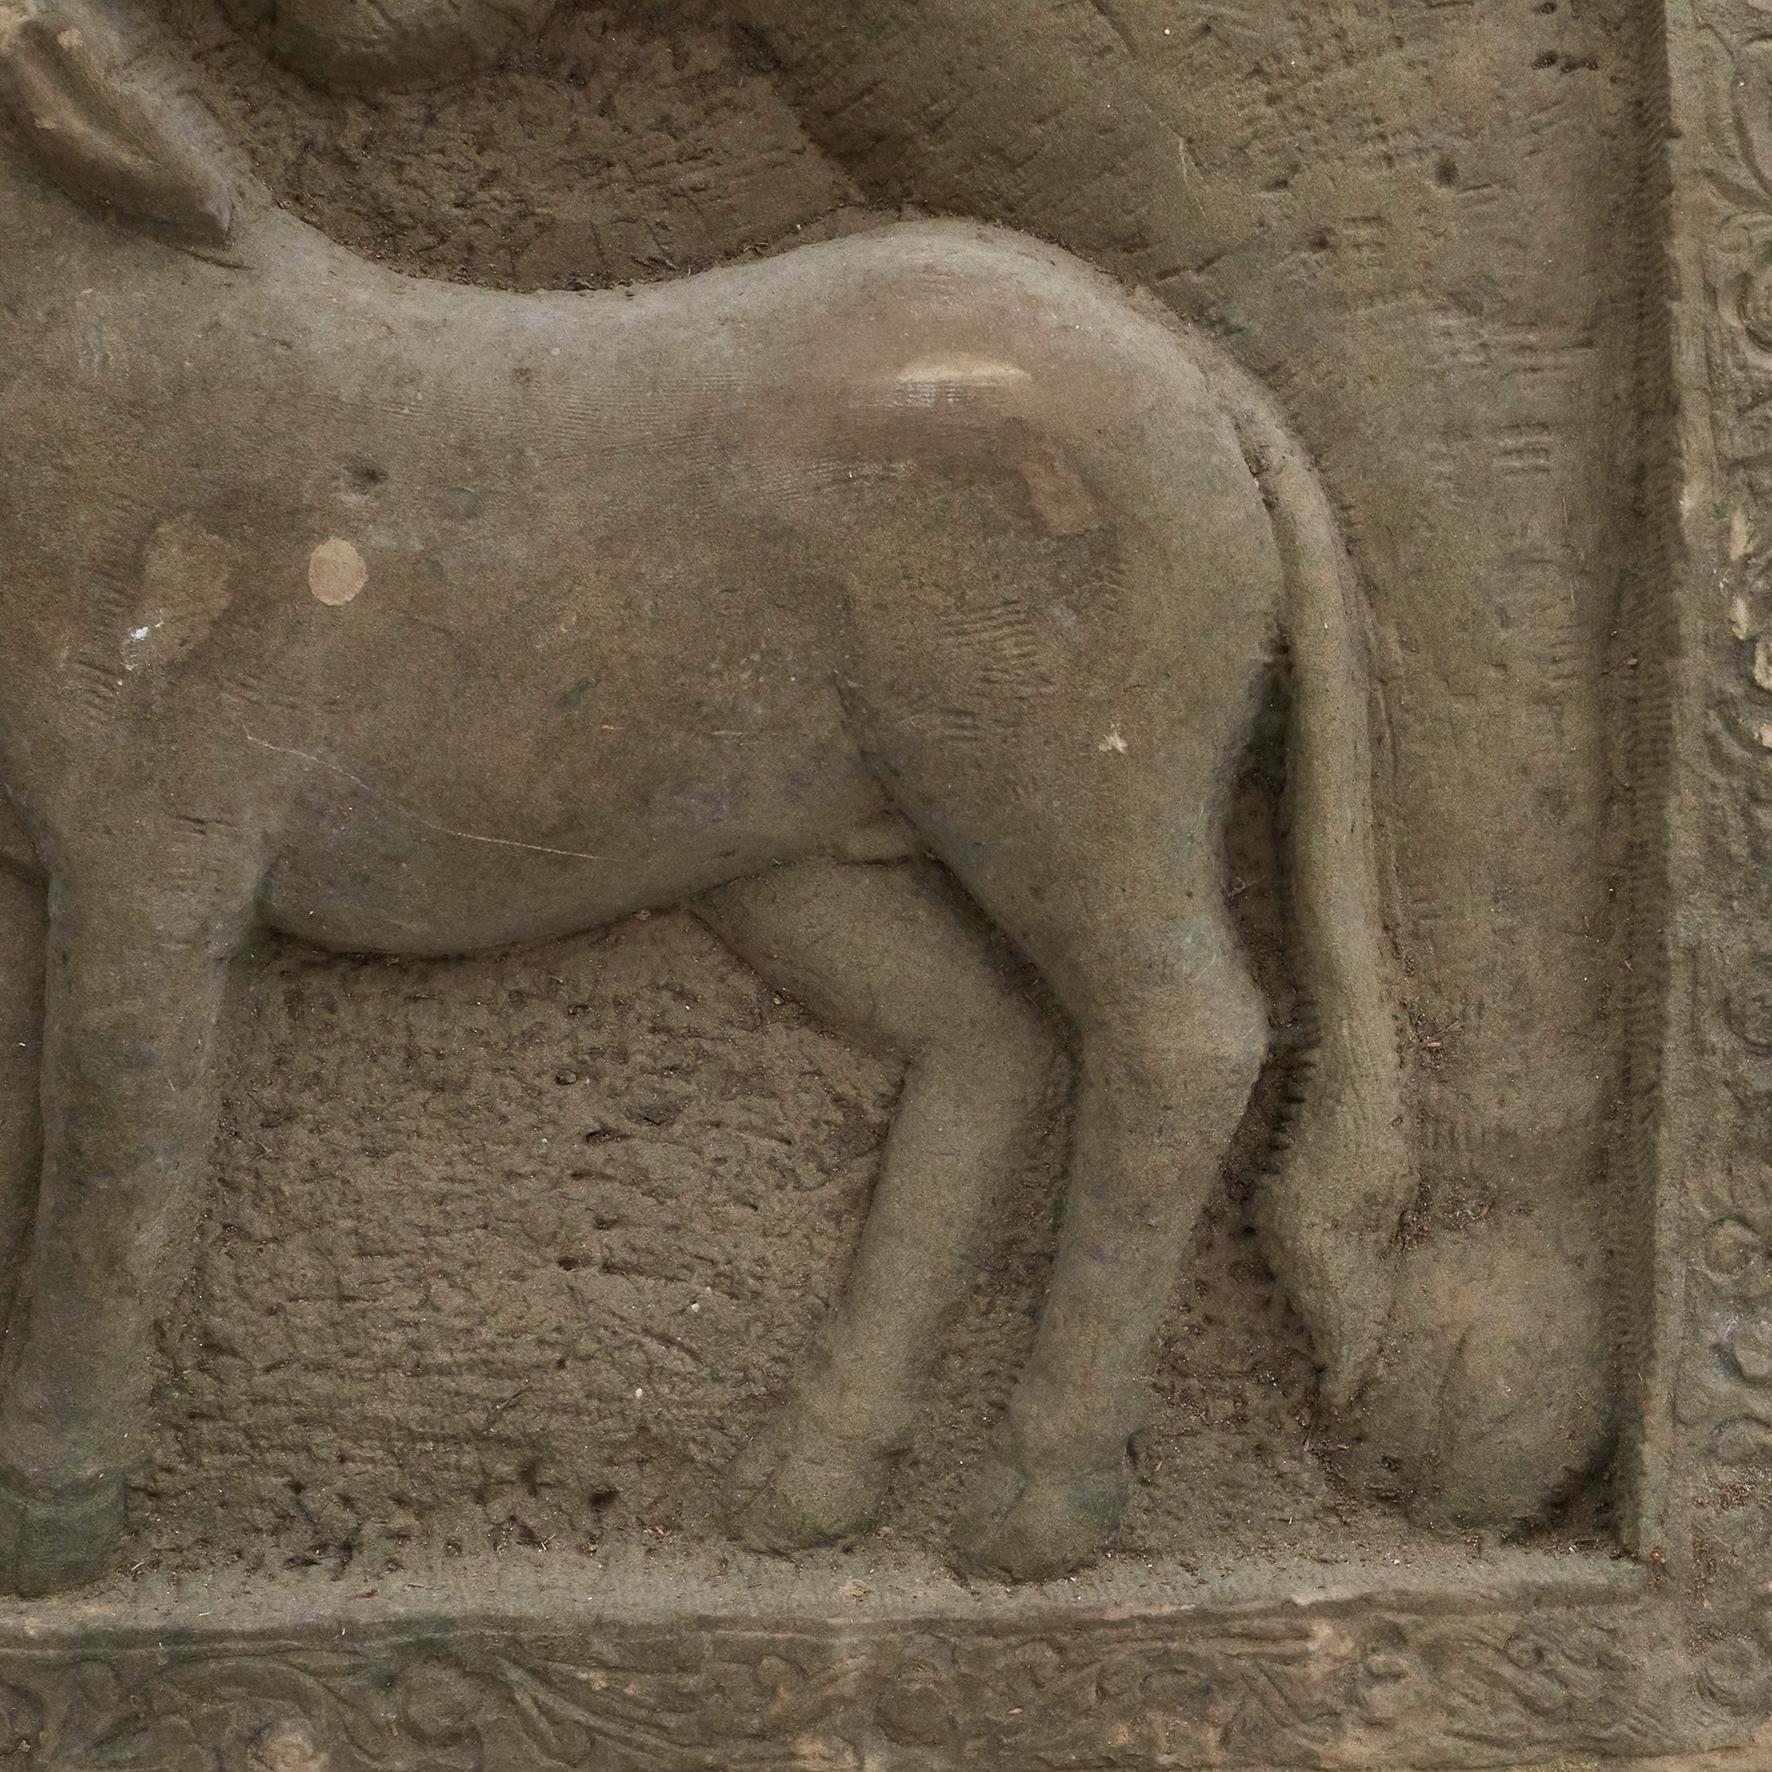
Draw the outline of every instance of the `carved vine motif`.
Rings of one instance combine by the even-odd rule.
[[[1043,1768],[1318,1765],[1358,1756],[1404,1764],[1431,1743],[1436,1763],[1477,1765],[1524,1754],[1638,1752],[1671,1738],[1656,1634],[1643,1607],[1620,1607],[1596,1618],[1559,1609],[1480,1616],[1261,1617],[1213,1625],[1155,1618],[1141,1624],[982,1631],[907,1627],[872,1632],[735,1630],[606,1633],[580,1640],[465,1633],[372,1644],[213,1645],[94,1658],[13,1657],[0,1690],[0,1750],[72,1772],[160,1772],[188,1766],[276,1772],[565,1772],[570,1768],[857,1768],[870,1764]]]
[[[1751,1471],[1772,1461],[1772,1168],[1756,1166],[1701,1183],[1701,1199],[1709,1215],[1701,1270],[1708,1307],[1709,1355],[1688,1380],[1679,1397],[1680,1416],[1705,1430],[1704,1455],[1717,1466]]]
[[[1692,1344],[1676,1403],[1678,1418],[1693,1430],[1687,1485],[1701,1508],[1721,1509],[1693,1526],[1699,1580],[1725,1631],[1706,1649],[1699,1666],[1699,1691],[1729,1712],[1758,1718],[1772,1710],[1772,1611],[1753,1576],[1772,1560],[1766,1508],[1757,1491],[1772,1463],[1772,1168],[1758,1165],[1700,1184],[1700,1204],[1709,1217],[1695,1279]],[[1709,1592],[1719,1541],[1726,1541],[1720,1594]]]
[[[1772,782],[1772,515],[1764,466],[1772,372],[1772,7],[1763,0],[1707,0],[1693,8],[1675,60],[1684,106],[1699,111],[1702,186],[1679,193],[1682,224],[1696,233],[1707,304],[1688,310],[1702,334],[1710,385],[1708,446],[1715,458],[1716,600],[1687,610],[1687,632],[1707,667],[1707,792],[1699,828],[1706,888],[1720,907],[1700,983],[1694,1061],[1707,1068],[1721,1111],[1694,1163],[1678,1237],[1692,1251],[1672,1412],[1681,1429],[1670,1486],[1670,1537],[1700,1609],[1698,1685],[1703,1698],[1738,1716],[1759,1719],[1772,1709],[1772,1610],[1764,1599],[1765,1574],[1772,1561],[1772,1159],[1762,1120],[1772,1081],[1772,979],[1764,889]],[[1693,573],[1694,597],[1707,596],[1706,576]]]

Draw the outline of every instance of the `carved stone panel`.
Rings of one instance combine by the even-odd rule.
[[[1764,884],[1772,772],[1772,6],[1742,0],[379,0],[0,0],[0,1759],[83,1772],[565,1772],[569,1768],[1202,1768],[1757,1765],[1772,1735],[1772,905]]]

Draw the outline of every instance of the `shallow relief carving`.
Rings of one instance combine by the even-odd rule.
[[[1702,1612],[1700,1682],[1706,1696],[1734,1713],[1759,1718],[1772,1698],[1772,1615],[1765,1606],[1763,1571],[1772,1551],[1772,1527],[1763,1494],[1772,1427],[1761,1348],[1772,1328],[1765,1283],[1767,1151],[1763,1119],[1766,1053],[1764,947],[1756,917],[1739,909],[1763,890],[1768,662],[1764,576],[1763,404],[1769,367],[1764,313],[1772,203],[1766,160],[1772,81],[1763,8],[1701,5],[1680,18],[1695,144],[1684,168],[1690,226],[1678,264],[1688,298],[1692,378],[1708,383],[1709,398],[1687,414],[1687,531],[1694,558],[1712,569],[1705,596],[1692,613],[1692,674],[1686,692],[1703,711],[1704,786],[1693,797],[1689,867],[1706,881],[1708,896],[1695,896],[1691,928],[1702,932],[1694,974],[1694,1059],[1710,1069],[1715,1120],[1691,1135],[1688,1185],[1670,1200],[1671,1232],[1691,1252],[1672,1413],[1681,1439],[1668,1474],[1668,1502]]]
[[[45,487],[11,511],[14,608],[8,796],[50,889],[40,1192],[12,1338],[4,1429],[14,1583],[31,1594],[97,1575],[118,1532],[149,1325],[164,1304],[165,1240],[212,1139],[210,1066],[226,962],[264,926],[341,949],[424,954],[539,939],[691,897],[705,923],[824,1016],[911,1065],[853,1269],[811,1371],[744,1475],[743,1536],[772,1550],[827,1542],[870,1524],[964,1257],[1051,1066],[1050,1038],[972,913],[916,856],[938,859],[1051,987],[1078,1038],[1074,1180],[1040,1336],[979,1496],[968,1556],[1018,1578],[1068,1569],[1113,1531],[1169,1268],[1248,1099],[1266,1037],[1222,909],[1215,828],[1278,633],[1292,650],[1294,889],[1320,1027],[1293,1143],[1311,1186],[1274,1188],[1269,1227],[1317,1336],[1330,1397],[1351,1399],[1377,1351],[1387,1242],[1412,1189],[1380,930],[1360,612],[1325,497],[1264,394],[1209,345],[1156,326],[1075,260],[974,226],[914,224],[647,291],[552,301],[397,282],[230,189],[173,94],[136,81],[103,13],[43,7],[14,16],[7,45],[19,127],[39,163],[21,169],[16,225],[38,360],[8,390],[12,426],[45,433]],[[77,540],[65,521],[94,452],[118,458],[126,511]],[[403,680],[391,649],[416,625],[441,635],[437,681]],[[228,254],[193,258],[119,216]],[[675,641],[687,631],[708,662],[688,678]]]
[[[1664,1716],[1670,1690],[1628,1613],[1587,1623],[1389,1615],[1379,1606],[1359,1620],[1164,1620],[1089,1628],[1081,1642],[1056,1618],[1043,1628],[905,1629],[873,1642],[834,1643],[829,1633],[763,1629],[691,1640],[682,1635],[433,1638],[417,1626],[382,1644],[250,1644],[135,1663],[125,1656],[20,1670],[8,1693],[9,1719],[56,1764],[276,1766],[324,1751],[341,1768],[510,1772],[525,1768],[689,1766],[714,1753],[739,1766],[837,1765],[1044,1766],[1408,1764],[1431,1753],[1476,1766],[1535,1752],[1636,1753],[1672,1738]]]
[[[987,1584],[1061,1574],[1110,1546],[1133,1488],[1151,1359],[1175,1271],[1256,1083],[1271,1036],[1223,900],[1220,849],[1235,774],[1286,649],[1288,950],[1307,1007],[1286,1137],[1254,1213],[1320,1370],[1315,1435],[1345,1481],[1442,1529],[1540,1526],[1606,1458],[1609,1387],[1575,1283],[1544,1318],[1581,1355],[1566,1414],[1508,1428],[1523,1452],[1502,1477],[1429,1449],[1447,1349],[1398,1331],[1469,1298],[1464,1270],[1417,1255],[1426,1220],[1402,1062],[1405,992],[1373,803],[1370,619],[1339,520],[1278,399],[1223,350],[1050,247],[974,224],[917,223],[636,291],[550,298],[418,284],[383,273],[273,209],[125,11],[59,5],[9,14],[19,259],[62,279],[23,323],[53,348],[6,389],[14,423],[58,440],[10,521],[18,581],[10,708],[0,719],[18,867],[51,887],[42,1127],[15,1108],[9,1136],[45,1147],[35,1223],[1,1409],[11,1583],[44,1594],[100,1576],[122,1525],[123,1483],[189,1191],[205,1169],[224,965],[266,925],[329,947],[425,956],[561,934],[682,901],[739,958],[905,1076],[845,1289],[767,1429],[732,1467],[723,1530],[769,1555],[854,1539],[876,1521],[971,1250],[1064,1073],[1076,1093],[1064,1221],[1038,1333],[951,1534],[953,1566]],[[62,1626],[16,1663],[21,1736],[68,1763],[433,1765],[783,1763],[814,1745],[835,1763],[1255,1764],[1432,1755],[1445,1763],[1684,1746],[1758,1713],[1750,1635],[1717,1635],[1695,1682],[1630,1564],[1550,1582],[1530,1555],[1485,1574],[1443,1568],[1348,1598],[1299,1580],[1255,1618],[1170,1607],[1133,1626],[1105,1599],[1036,1626],[1015,1609],[966,1630],[947,1595],[856,1635],[805,1592],[748,1616],[623,1629],[426,1620],[256,1646],[181,1619],[171,1660],[116,1634],[96,1662]],[[278,9],[276,47],[323,83],[405,82],[385,43],[345,45],[322,5]],[[1754,1209],[1730,1198],[1705,1270],[1723,1298],[1750,1286]],[[1471,1362],[1506,1387],[1545,1355],[1479,1310]],[[129,495],[70,544],[68,489],[104,483]],[[477,40],[443,32],[417,83],[462,73]],[[1752,1382],[1753,1336],[1729,1329],[1735,1374]]]

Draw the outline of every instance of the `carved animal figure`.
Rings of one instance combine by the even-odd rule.
[[[1410,1186],[1373,849],[1367,691],[1356,589],[1321,489],[1268,399],[1220,352],[1046,245],[972,225],[911,225],[632,292],[526,296],[402,279],[336,247],[235,176],[207,121],[102,0],[8,0],[0,15],[0,86],[13,127],[0,152],[0,850],[48,893],[40,1159],[0,1395],[0,1581],[36,1593],[95,1577],[113,1549],[146,1395],[144,1350],[175,1273],[182,1200],[204,1170],[225,962],[264,926],[334,948],[433,955],[560,935],[678,901],[830,1023],[904,1059],[907,1078],[855,1264],[820,1344],[745,1475],[734,1525],[753,1544],[791,1548],[855,1532],[876,1510],[943,1318],[1050,1069],[1055,1037],[1019,987],[1011,952],[1039,972],[1068,1022],[1078,1071],[1068,1203],[1041,1324],[960,1544],[970,1565],[1025,1578],[1069,1568],[1109,1537],[1125,1503],[1148,1352],[1195,1221],[1269,1044],[1264,1011],[1226,917],[1220,859],[1226,800],[1277,647],[1293,659],[1289,789],[1297,956],[1319,1035],[1288,1165],[1264,1207],[1273,1254],[1316,1338],[1330,1398],[1346,1402],[1369,1364],[1386,1308],[1380,1260]],[[0,1124],[18,1169],[36,1130]],[[34,967],[15,954],[6,978],[30,999]]]

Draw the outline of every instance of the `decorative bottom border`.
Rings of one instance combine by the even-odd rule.
[[[1453,1580],[1442,1570],[1329,1586],[1321,1570],[1267,1576],[1265,1596],[1173,1603],[1196,1578],[1153,1568],[1107,1595],[1055,1586],[1027,1593],[837,1586],[844,1566],[770,1582],[650,1564],[586,1597],[550,1575],[537,1592],[490,1568],[478,1609],[354,1594],[317,1582],[239,1589],[230,1596],[132,1591],[116,1603],[0,1609],[0,1760],[75,1772],[665,1772],[852,1772],[1043,1769],[1519,1766],[1573,1755],[1626,1761],[1741,1742],[1763,1695],[1734,1689],[1685,1647],[1647,1573],[1631,1564],[1517,1552]],[[476,1593],[476,1570],[451,1577],[454,1597]]]

